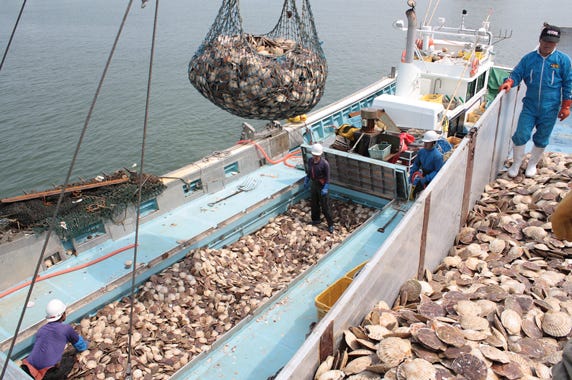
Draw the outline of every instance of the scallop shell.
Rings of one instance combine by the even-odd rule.
[[[505,309],[501,314],[501,322],[508,334],[513,335],[519,335],[521,330],[522,320],[520,315],[515,311],[511,309]]]
[[[490,325],[487,319],[480,317],[476,315],[464,315],[466,316],[461,316],[460,321],[461,326],[465,329],[481,331],[489,330]]]
[[[392,332],[383,326],[377,325],[366,325],[365,327],[366,333],[369,338],[373,340],[379,341],[383,339],[385,335],[386,336]]]
[[[461,331],[456,327],[447,324],[443,324],[436,327],[435,332],[438,338],[445,343],[456,347],[460,347],[464,346],[466,342],[464,337]]]
[[[362,372],[363,371],[372,364],[372,356],[361,356],[349,362],[342,370],[346,375],[350,375]]]
[[[480,345],[479,348],[484,357],[488,359],[493,361],[498,362],[505,364],[510,362],[509,358],[504,351],[499,350],[498,348],[487,345]]]
[[[345,374],[343,371],[339,370],[330,370],[320,375],[320,377],[316,380],[341,380],[345,378]]]
[[[414,336],[420,343],[429,348],[435,350],[446,350],[446,345],[437,337],[436,332],[429,328],[420,328]]]
[[[415,279],[408,279],[402,286],[400,290],[401,297],[402,301],[408,302],[412,302],[418,300],[422,290],[422,287],[419,281]]]
[[[410,341],[403,339],[395,337],[389,337],[382,340],[379,344],[377,351],[377,355],[383,364],[390,365],[391,367],[395,367],[405,359],[412,356],[411,345]]]
[[[542,329],[545,333],[554,337],[563,337],[569,334],[572,328],[572,320],[571,316],[564,312],[556,311],[549,311],[544,314],[542,321]]]
[[[451,369],[456,373],[464,377],[469,380],[485,380],[487,377],[487,367],[484,361],[473,355],[469,354],[463,354],[456,358],[451,365]]]
[[[330,355],[319,365],[319,366],[315,373],[314,380],[318,380],[322,374],[332,369],[333,364],[334,360],[334,356]]]
[[[528,226],[530,227],[526,227],[521,231],[525,234],[524,235],[530,238],[534,239],[538,241],[542,241],[548,234],[546,230],[540,227],[534,226]]]
[[[514,362],[510,362],[508,363],[494,363],[491,367],[492,371],[496,374],[502,377],[510,380],[514,380],[518,379],[523,378],[523,373],[520,365]]]
[[[431,363],[427,361],[422,359],[417,358],[413,360],[409,359],[400,364],[397,370],[397,380],[436,380],[437,372]]]
[[[465,300],[461,300],[457,302],[457,303],[454,307],[454,309],[460,317],[461,316],[468,316],[470,315],[477,316],[481,315],[482,310],[478,304],[472,301]]]

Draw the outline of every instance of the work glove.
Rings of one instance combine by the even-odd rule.
[[[422,182],[423,178],[419,177],[414,180],[413,184],[415,187],[422,186],[423,183]]]
[[[558,115],[559,120],[562,121],[567,118],[570,114],[570,108],[572,104],[572,100],[568,99],[562,101],[561,108]]]
[[[328,194],[329,185],[330,184],[326,183],[321,190],[321,195],[325,196],[326,195]]]
[[[510,78],[506,79],[503,84],[502,83],[498,90],[499,92],[503,92],[501,91],[506,90],[506,92],[509,92],[512,87],[513,83],[514,85],[514,80]]]
[[[78,341],[74,344],[73,345],[75,349],[79,352],[85,351],[88,347],[88,345],[86,341],[84,340],[82,336],[79,336],[79,337]]]
[[[304,182],[304,188],[307,189],[308,189],[310,184],[310,180],[308,176],[306,176]]]

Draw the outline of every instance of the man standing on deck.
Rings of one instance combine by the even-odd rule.
[[[321,144],[314,144],[311,149],[312,156],[307,163],[308,172],[305,178],[304,187],[306,188],[310,187],[311,197],[311,222],[314,226],[320,224],[321,213],[323,213],[328,225],[328,232],[333,233],[333,219],[331,215],[329,200],[329,192],[330,170],[329,163],[322,156],[323,152],[323,148]]]
[[[526,177],[534,177],[536,173],[536,165],[540,160],[545,148],[548,144],[557,117],[562,121],[570,115],[570,108],[572,104],[572,66],[570,57],[556,49],[561,33],[560,28],[545,23],[540,35],[538,48],[534,51],[527,54],[521,59],[510,75],[499,88],[499,92],[504,90],[509,91],[513,85],[517,85],[523,80],[527,87],[526,94],[523,100],[523,107],[516,130],[512,137],[513,145],[513,163],[508,172],[509,177],[513,178],[517,176],[524,157],[525,145],[530,139],[534,127],[536,130],[532,138],[534,143],[525,173]]]
[[[40,328],[36,335],[34,344],[31,353],[27,358],[23,359],[21,368],[36,380],[65,379],[73,367],[73,360],[62,361],[62,357],[66,346],[68,342],[72,344],[79,353],[87,349],[87,343],[70,325],[62,323],[66,320],[66,305],[58,299],[53,299],[46,305],[46,320],[48,323]]]

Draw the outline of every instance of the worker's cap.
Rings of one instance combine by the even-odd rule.
[[[58,321],[66,311],[66,306],[61,300],[57,299],[53,299],[48,302],[48,303],[46,307],[46,320],[49,322]]]
[[[425,132],[422,139],[423,142],[434,142],[438,140],[439,140],[439,136],[436,131],[432,130],[428,130],[430,131]]]
[[[561,32],[560,28],[552,25],[546,24],[545,24],[542,30],[540,35],[540,39],[541,41],[550,42],[559,42],[560,38]]]
[[[321,144],[317,143],[313,145],[311,149],[311,154],[315,156],[321,156],[323,152],[323,148]]]

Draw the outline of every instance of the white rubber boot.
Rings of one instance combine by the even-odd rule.
[[[534,146],[531,152],[531,156],[528,162],[528,164],[525,173],[526,177],[533,177],[536,175],[537,171],[536,166],[542,157],[544,152],[545,148],[541,148]]]
[[[524,157],[525,145],[517,146],[515,145],[513,148],[513,163],[511,167],[509,168],[508,173],[509,177],[513,178],[517,176],[518,174]]]

